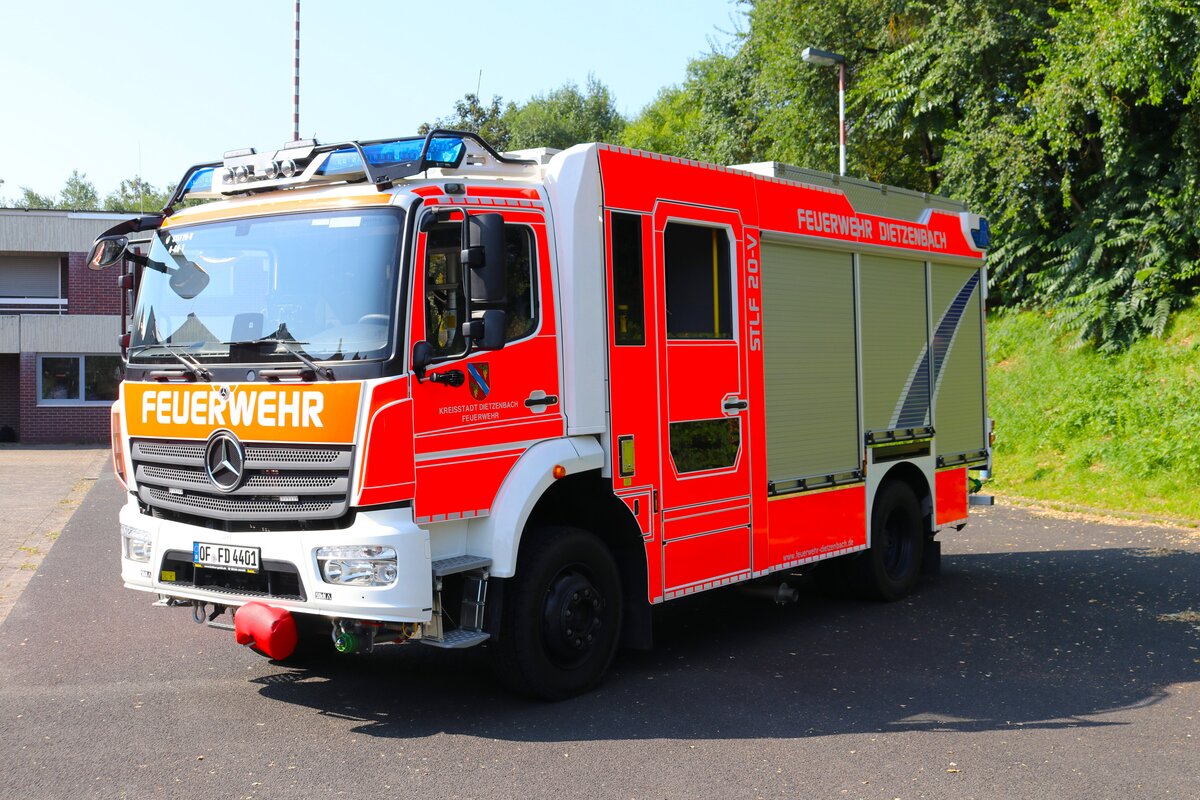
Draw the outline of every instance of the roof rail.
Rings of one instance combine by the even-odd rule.
[[[176,204],[189,197],[210,199],[239,194],[247,194],[311,184],[370,182],[382,190],[391,188],[395,181],[435,168],[456,169],[469,157],[494,160],[498,164],[536,167],[537,161],[503,156],[475,132],[434,128],[423,136],[321,144],[314,140],[297,140],[274,152],[258,153],[252,148],[227,152],[223,161],[198,164],[188,169],[163,210],[166,215],[172,214]]]

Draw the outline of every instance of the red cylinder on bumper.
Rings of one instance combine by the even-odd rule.
[[[274,660],[284,659],[291,655],[295,649],[298,639],[296,624],[290,612],[284,609],[276,608],[260,602],[250,602],[238,609],[234,614],[235,637],[238,644],[247,645]]]

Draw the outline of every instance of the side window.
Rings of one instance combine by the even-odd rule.
[[[435,358],[465,354],[466,344],[460,328],[465,319],[465,303],[462,280],[461,255],[461,225],[456,223],[434,225],[426,235],[425,293],[426,299],[426,340],[432,347]]]
[[[461,224],[457,222],[434,225],[427,233],[425,273],[426,325],[425,337],[437,358],[453,357],[466,353],[466,343],[461,331],[462,323],[466,321],[466,305],[461,260]],[[536,263],[532,229],[522,225],[505,225],[508,295],[506,341],[513,341],[531,333],[537,327]]]
[[[506,341],[510,342],[532,333],[537,327],[536,260],[534,256],[533,233],[529,227],[520,225],[505,225],[505,239],[507,259],[507,273],[508,301],[506,306],[507,322]]]
[[[726,230],[698,225],[673,222],[667,224],[664,234],[667,330],[667,337],[673,339],[732,339],[732,306],[729,238]]]
[[[614,309],[614,340],[617,345],[645,345],[642,224],[641,217],[633,214],[612,212],[610,216],[610,232],[612,267],[612,289]]]

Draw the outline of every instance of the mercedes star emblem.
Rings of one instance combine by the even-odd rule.
[[[221,429],[212,434],[208,440],[205,451],[205,459],[207,474],[215,486],[223,492],[233,492],[241,484],[245,465],[245,448],[233,433]]]

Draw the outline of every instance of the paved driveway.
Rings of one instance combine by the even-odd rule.
[[[493,684],[483,651],[446,652],[415,645],[382,648],[372,656],[338,657],[301,670],[275,665],[233,644],[231,634],[193,625],[188,610],[151,608],[148,597],[119,587],[115,514],[121,494],[107,476],[92,490],[0,631],[0,797],[175,797],[684,798],[1195,798],[1200,796],[1200,546],[1194,533],[1048,518],[998,506],[946,540],[943,576],[906,601],[883,605],[832,600],[806,588],[798,604],[782,608],[735,590],[709,593],[660,609],[655,651],[623,654],[598,692],[559,704],[532,703],[506,695]]]

